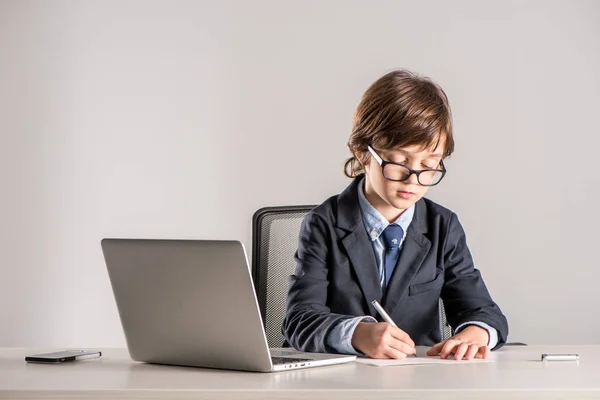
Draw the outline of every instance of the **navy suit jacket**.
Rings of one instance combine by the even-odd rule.
[[[454,213],[428,199],[420,199],[415,205],[415,214],[406,234],[398,261],[384,297],[380,286],[375,254],[363,222],[358,200],[358,185],[363,175],[355,179],[341,194],[330,198],[307,214],[302,224],[296,256],[297,265],[295,274],[291,276],[285,318],[283,323],[284,345],[311,352],[337,352],[327,344],[327,335],[339,322],[352,317],[370,315],[382,321],[370,302],[377,299],[400,328],[409,334],[417,345],[432,345],[442,340],[439,326],[438,301],[442,297],[449,324],[455,329],[464,322],[479,321],[494,327],[498,333],[497,350],[505,343],[508,333],[507,320],[490,296],[478,270],[474,266],[463,229]]]

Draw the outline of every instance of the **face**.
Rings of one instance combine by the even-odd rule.
[[[377,160],[369,154],[368,159],[363,164],[365,171],[365,194],[370,203],[390,222],[394,221],[401,214],[425,195],[430,187],[420,185],[416,175],[412,174],[408,179],[402,182],[390,181],[383,176],[382,169]],[[443,154],[444,143],[440,142],[436,148],[423,149],[419,146],[413,146],[388,150],[384,149],[373,148],[384,161],[392,162],[404,165],[414,170],[433,169],[439,169]]]

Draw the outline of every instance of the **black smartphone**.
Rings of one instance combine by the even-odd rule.
[[[69,362],[87,359],[99,358],[103,354],[99,351],[77,350],[67,350],[63,351],[49,353],[39,354],[24,357],[26,362],[47,363],[58,363]]]

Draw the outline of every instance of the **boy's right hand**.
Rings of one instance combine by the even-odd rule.
[[[416,354],[415,344],[408,334],[399,328],[393,326],[385,322],[376,323],[370,322],[359,322],[354,331],[351,342],[354,348],[371,358],[388,359],[403,359],[410,354]]]

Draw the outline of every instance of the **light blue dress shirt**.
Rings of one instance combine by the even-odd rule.
[[[385,272],[384,268],[385,250],[383,239],[380,235],[386,227],[391,224],[367,201],[364,192],[364,177],[359,185],[358,198],[365,228],[371,240],[377,263],[377,270],[381,286],[384,287],[385,281]],[[359,316],[361,317],[350,318],[337,324],[327,337],[327,344],[342,354],[362,355],[351,345],[351,340],[355,329],[359,322],[377,322],[376,319],[370,316]],[[489,339],[488,346],[491,348],[495,347],[498,341],[497,330],[485,323],[477,321],[462,323],[456,328],[456,334],[465,327],[469,325],[477,325],[487,330],[489,334]],[[404,233],[400,245],[401,250],[408,229],[414,216],[415,206],[413,205],[400,215],[398,219],[393,222],[401,227]]]

